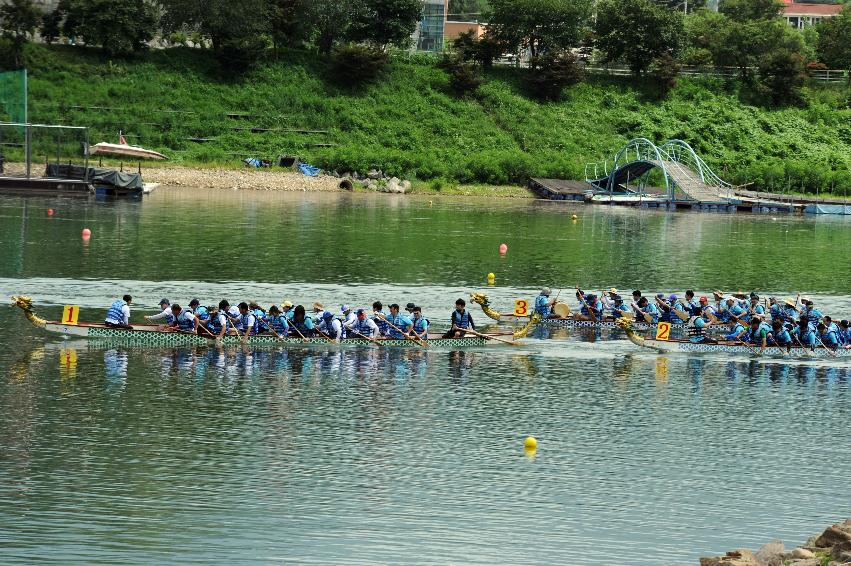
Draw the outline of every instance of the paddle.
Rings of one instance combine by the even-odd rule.
[[[468,332],[476,336],[489,340],[493,340],[505,343],[513,346],[517,346],[521,345],[517,343],[478,332],[472,329],[458,329],[467,332]]]
[[[652,316],[648,313],[642,311],[640,307],[634,301],[630,303],[633,308],[634,308],[637,313],[641,314],[644,319],[646,323],[652,323]]]
[[[373,338],[368,337],[362,334],[355,330],[351,327],[347,327],[347,331],[348,330],[369,341],[370,342],[374,343],[376,345],[381,345],[379,341]]]
[[[394,329],[398,332],[406,339],[414,342],[426,349],[429,346],[421,339],[412,337],[408,335],[392,323],[385,318],[382,314],[376,312],[376,316],[385,322]]]
[[[837,356],[836,352],[833,351],[824,344],[819,336],[816,335],[816,339],[821,346],[833,357]]]

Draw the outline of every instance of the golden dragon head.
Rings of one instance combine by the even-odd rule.
[[[484,293],[472,292],[470,296],[471,301],[481,305],[483,307],[488,307],[490,304],[488,297]]]
[[[12,296],[11,299],[12,300],[11,307],[18,307],[25,311],[32,311],[32,301],[31,297],[27,296]]]

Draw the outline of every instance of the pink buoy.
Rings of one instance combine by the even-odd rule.
[[[501,243],[499,247],[499,253],[502,254],[506,254],[508,249],[508,247],[505,243]]]
[[[84,228],[82,231],[82,237],[85,238],[90,238],[91,236],[91,230],[87,228]]]
[[[52,216],[54,214],[54,210],[52,208],[48,208],[47,211],[48,216]]]

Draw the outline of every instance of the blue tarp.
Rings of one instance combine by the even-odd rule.
[[[319,175],[321,169],[307,164],[301,163],[298,166],[300,171],[305,175],[314,177]]]

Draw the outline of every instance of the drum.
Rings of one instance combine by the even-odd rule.
[[[571,310],[569,306],[565,303],[561,302],[556,302],[553,307],[553,313],[561,318],[568,318],[571,314]]]

